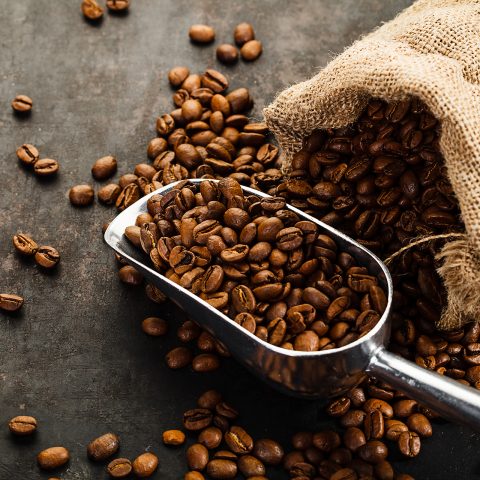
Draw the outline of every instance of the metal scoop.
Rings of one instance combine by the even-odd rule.
[[[120,214],[112,221],[105,234],[105,240],[117,253],[144,275],[147,280],[159,288],[195,321],[227,346],[232,355],[260,378],[287,394],[304,397],[327,398],[343,394],[361,382],[367,374],[383,380],[436,411],[445,418],[469,425],[480,431],[480,393],[451,379],[420,367],[386,350],[390,334],[389,314],[391,309],[393,288],[391,276],[381,260],[361,245],[339,231],[292,206],[285,206],[301,218],[316,223],[320,233],[326,233],[334,239],[339,247],[357,259],[359,265],[367,267],[370,273],[377,276],[380,284],[388,294],[388,304],[380,320],[368,334],[345,346],[330,350],[312,352],[292,351],[272,345],[260,339],[194,294],[170,280],[149,266],[150,260],[144,253],[131,245],[124,235],[125,227],[135,224],[136,217],[147,210],[147,200],[153,195],[167,193],[179,182],[175,182],[143,197]],[[243,187],[244,192],[264,198],[269,196],[251,188]],[[192,179],[191,183],[199,183],[203,180]]]

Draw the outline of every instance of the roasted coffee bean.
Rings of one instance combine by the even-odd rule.
[[[165,360],[169,368],[174,369],[184,368],[192,362],[193,355],[190,349],[186,347],[177,347],[166,353]]]
[[[247,478],[262,476],[266,474],[266,469],[262,462],[253,456],[249,455],[244,455],[239,458],[238,463],[238,468],[242,474]]]
[[[97,160],[92,167],[91,171],[94,178],[99,181],[104,180],[112,176],[116,172],[117,168],[117,162],[115,156],[108,155]]]
[[[32,108],[33,104],[33,102],[31,98],[25,95],[18,95],[12,100],[11,104],[12,108],[16,113],[20,113],[22,114],[30,112]]]
[[[48,269],[55,267],[58,263],[60,259],[60,255],[58,251],[54,248],[50,246],[40,246],[37,250],[34,257],[37,264],[42,267]]]
[[[253,61],[257,59],[261,54],[263,49],[261,41],[256,40],[250,40],[243,44],[240,50],[241,55],[244,61]]]
[[[97,2],[96,0],[83,0],[81,5],[81,9],[83,14],[87,19],[92,21],[96,21],[100,20],[103,15],[104,10]]]
[[[158,466],[158,457],[154,454],[150,452],[145,452],[137,457],[132,463],[133,471],[136,476],[142,478],[150,477],[154,473]]]
[[[236,47],[230,44],[222,44],[217,47],[216,52],[217,59],[221,62],[225,64],[232,64],[237,62],[239,55],[238,51]]]
[[[198,438],[198,442],[205,446],[206,448],[210,449],[214,449],[218,447],[222,441],[223,435],[222,431],[216,427],[208,427],[203,430],[200,434]]]
[[[360,428],[354,427],[350,427],[346,429],[343,438],[343,440],[346,447],[354,452],[358,450],[362,446],[366,444],[366,438],[364,432]]]
[[[34,146],[30,144],[24,144],[16,149],[16,154],[18,158],[24,165],[28,166],[32,166],[38,161],[39,157],[39,153],[38,149]]]
[[[207,427],[212,423],[213,418],[213,414],[209,409],[205,408],[197,408],[185,412],[183,418],[183,423],[186,429],[190,431],[195,431],[202,430]]]
[[[162,439],[165,445],[176,446],[182,445],[185,441],[185,435],[182,431],[178,430],[168,430],[162,433]]]
[[[417,433],[421,437],[430,437],[432,434],[432,427],[430,422],[427,417],[420,413],[413,413],[407,420],[407,425],[409,429],[413,432]]]
[[[189,30],[189,36],[192,42],[203,44],[205,44],[213,42],[215,38],[215,32],[213,28],[207,25],[197,24],[191,26]]]
[[[49,176],[53,175],[57,173],[59,169],[59,165],[57,161],[52,159],[44,158],[46,159],[40,159],[35,162],[34,167],[34,173],[39,176],[43,177],[44,176]]]
[[[36,242],[32,238],[25,234],[20,233],[12,237],[13,244],[16,250],[20,253],[27,256],[31,256],[35,254],[38,250],[38,246]]]
[[[376,464],[381,462],[385,460],[388,454],[388,450],[386,445],[382,442],[378,440],[369,440],[366,444],[358,448],[358,453],[361,459],[369,463]]]
[[[40,468],[44,470],[50,470],[58,468],[64,465],[69,461],[70,455],[68,450],[65,447],[57,446],[48,448],[40,452],[37,456],[37,461]]]
[[[75,186],[70,189],[69,194],[70,203],[75,206],[82,207],[87,206],[92,204],[94,200],[94,192],[93,188],[89,185],[79,185]]]
[[[236,426],[232,426],[229,431],[225,433],[224,439],[231,451],[237,454],[245,454],[251,452],[253,448],[253,440],[243,428]]]
[[[107,0],[106,4],[108,9],[112,12],[117,13],[123,13],[127,11],[130,5],[130,1],[128,0]]]
[[[0,309],[10,312],[14,312],[20,309],[24,303],[24,299],[20,296],[13,294],[4,293],[0,293]]]
[[[218,404],[222,401],[222,396],[218,391],[214,390],[209,390],[205,392],[198,398],[197,403],[200,408],[213,410],[216,406]]]
[[[8,426],[11,433],[18,436],[25,436],[33,434],[37,428],[37,421],[34,417],[28,416],[16,416],[10,420]]]
[[[276,465],[280,464],[283,460],[284,456],[284,451],[279,443],[271,439],[260,439],[255,441],[252,453],[255,457],[262,461],[264,464],[271,465]]]
[[[187,67],[179,66],[175,67],[169,71],[168,75],[168,79],[170,83],[173,87],[179,87],[185,80],[189,75],[190,71]]]
[[[238,469],[235,462],[227,459],[213,458],[207,465],[206,471],[209,477],[220,480],[237,478],[236,477]]]
[[[240,47],[246,43],[250,41],[255,39],[255,35],[254,30],[252,25],[248,23],[240,23],[235,27],[234,32],[234,39],[236,44]]]
[[[87,454],[89,458],[95,461],[99,461],[104,460],[116,453],[119,448],[119,438],[116,434],[112,433],[107,433],[91,441],[87,447]]]
[[[209,372],[218,369],[220,365],[218,356],[213,354],[203,353],[205,354],[200,354],[194,357],[192,361],[192,367],[194,371],[199,372]]]
[[[329,452],[336,448],[340,446],[341,441],[339,436],[336,432],[329,430],[324,431],[315,433],[313,437],[313,442],[314,446],[323,452]]]
[[[419,435],[414,432],[408,431],[400,434],[398,438],[398,445],[400,452],[404,455],[408,457],[414,457],[418,455],[420,451],[421,445],[421,441]]]
[[[168,330],[168,325],[167,321],[161,318],[157,317],[146,317],[142,322],[142,329],[147,335],[154,336],[162,336],[166,334]]]
[[[116,201],[121,192],[121,189],[119,185],[112,183],[103,186],[97,191],[98,200],[106,205],[113,205]]]
[[[196,471],[190,471],[186,473],[184,477],[184,480],[205,480],[205,478],[200,472]]]
[[[129,459],[123,458],[118,458],[113,460],[109,463],[107,467],[107,471],[112,478],[124,478],[128,476],[132,471],[132,464]]]
[[[197,443],[192,445],[187,449],[186,454],[188,467],[193,470],[204,470],[209,460],[209,454],[207,449],[203,444]]]
[[[119,280],[128,285],[135,286],[140,285],[143,281],[143,275],[137,270],[133,267],[129,265],[124,265],[118,272]]]

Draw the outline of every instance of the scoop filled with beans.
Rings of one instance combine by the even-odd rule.
[[[148,254],[155,269],[172,281],[189,290],[264,341],[286,349],[304,351],[326,350],[347,345],[369,332],[378,322],[387,305],[386,293],[378,284],[378,279],[348,253],[341,251],[331,236],[319,232],[317,224],[301,218],[286,206],[285,199],[278,197],[261,197],[254,194],[245,194],[238,182],[230,177],[217,182],[209,180],[194,184],[188,181],[180,182],[165,195],[157,194],[149,198],[147,205],[148,212],[142,213],[136,224],[126,228],[125,235],[136,246]]]

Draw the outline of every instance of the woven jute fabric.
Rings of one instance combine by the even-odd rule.
[[[439,270],[448,291],[448,304],[444,310],[438,327],[445,329],[457,328],[472,320],[480,320],[480,1],[455,0],[419,0],[392,20],[356,42],[311,79],[293,86],[280,93],[271,105],[264,109],[266,121],[285,153],[284,171],[288,173],[292,155],[302,147],[303,139],[316,129],[342,127],[354,122],[371,97],[390,101],[415,96],[422,100],[441,123],[440,147],[445,158],[449,177],[459,202],[466,231],[465,238],[446,243],[438,256],[443,265]]]

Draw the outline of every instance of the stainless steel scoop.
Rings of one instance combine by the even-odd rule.
[[[383,380],[445,417],[480,430],[480,393],[453,380],[422,368],[386,350],[390,334],[389,314],[391,309],[393,285],[389,272],[380,259],[361,245],[335,229],[291,206],[286,207],[302,218],[317,224],[320,230],[334,238],[340,248],[355,257],[360,265],[367,267],[371,273],[377,276],[381,285],[388,293],[388,302],[386,310],[377,325],[366,335],[346,346],[330,350],[314,352],[291,351],[270,344],[258,338],[191,292],[178,285],[148,266],[150,259],[142,252],[131,245],[124,235],[125,227],[135,224],[136,217],[147,210],[147,201],[153,194],[165,194],[177,184],[172,183],[142,198],[117,216],[111,223],[105,234],[105,241],[130,264],[143,273],[146,279],[159,288],[194,320],[228,347],[232,355],[260,378],[287,394],[304,397],[331,397],[342,394],[362,381],[367,373]],[[264,197],[270,196],[250,188],[242,187],[246,193]],[[203,181],[193,179],[192,184]]]

